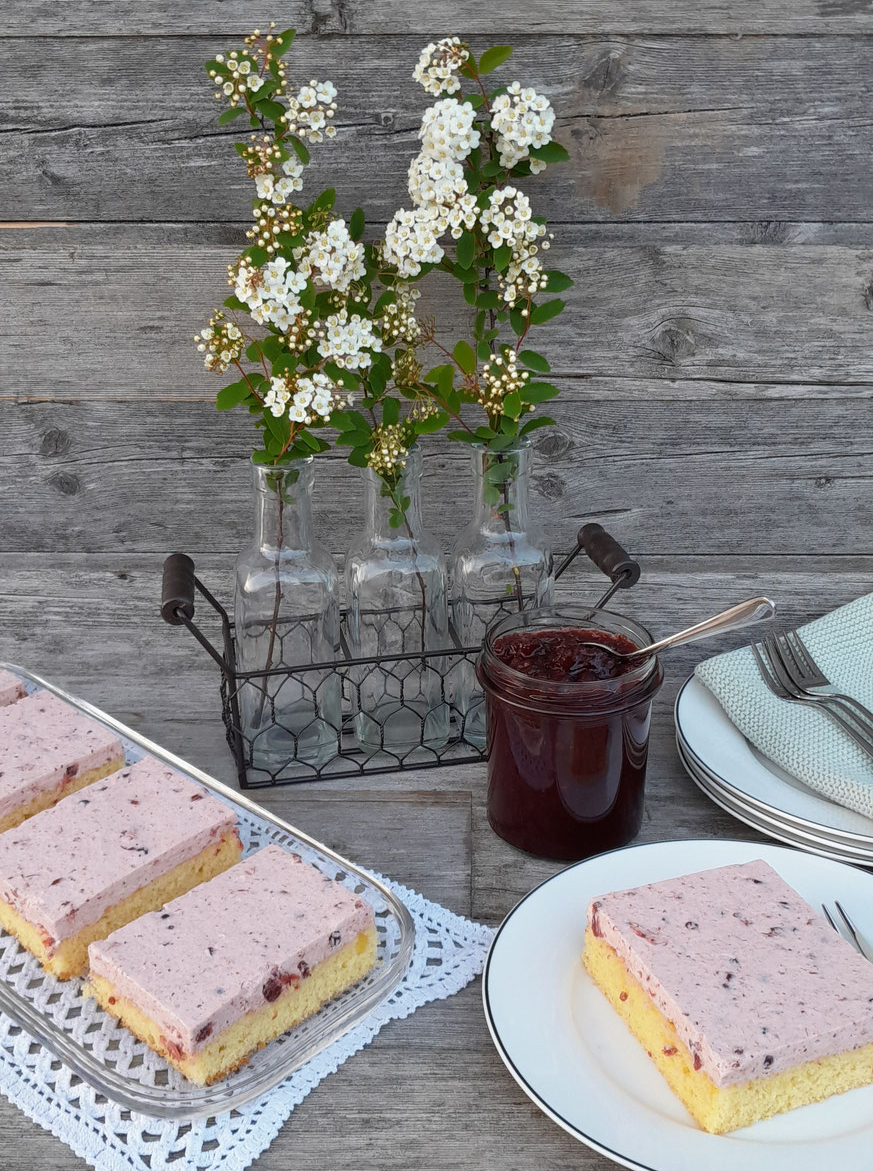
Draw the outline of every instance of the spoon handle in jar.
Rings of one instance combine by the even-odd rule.
[[[776,612],[775,604],[765,596],[747,600],[703,621],[637,651],[631,657],[650,656],[670,647],[682,645],[703,639],[721,633],[772,618]]]

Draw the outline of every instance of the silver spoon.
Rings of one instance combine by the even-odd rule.
[[[747,600],[684,630],[646,646],[627,653],[616,651],[612,647],[593,641],[580,644],[605,650],[617,659],[626,662],[644,659],[656,654],[663,650],[707,638],[713,635],[769,619],[776,614],[775,604],[765,596]]]

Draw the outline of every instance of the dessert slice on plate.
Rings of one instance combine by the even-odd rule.
[[[365,900],[277,845],[270,845],[164,907],[161,912],[146,915],[90,947],[89,993],[109,1012],[192,1081],[200,1085],[215,1082],[246,1063],[252,1053],[311,1014],[362,977],[375,965],[377,943],[373,909]]]
[[[590,974],[647,1052],[676,1094],[704,1130],[721,1134],[873,1081],[873,967],[844,940],[766,863],[760,860],[700,872],[599,897],[590,903],[583,960]]]
[[[0,835],[0,926],[12,933],[41,961],[45,970],[62,979],[86,973],[88,964],[87,945],[226,869],[240,858],[241,847],[232,810],[206,790],[153,758],[148,758],[64,799],[17,828]]]
[[[121,768],[125,762],[121,740],[112,732],[44,689],[0,708],[0,833],[15,826],[66,796]]]
[[[18,700],[25,697],[26,693],[25,687],[17,677],[9,672],[4,670],[0,670],[0,708],[14,703]]]

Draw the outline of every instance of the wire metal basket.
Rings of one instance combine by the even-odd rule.
[[[246,789],[341,777],[427,768],[484,760],[487,748],[466,730],[467,717],[454,703],[455,685],[464,669],[474,670],[482,645],[463,646],[450,612],[449,631],[450,645],[442,650],[407,649],[401,630],[401,651],[387,655],[361,657],[351,654],[347,637],[347,611],[341,613],[340,658],[332,661],[310,662],[256,671],[239,670],[234,625],[227,611],[196,575],[194,563],[185,553],[170,554],[164,564],[161,614],[170,625],[185,625],[220,668],[222,716],[241,788]],[[376,750],[363,752],[354,733],[354,719],[362,709],[361,686],[376,671],[389,683],[392,696],[420,721],[420,736],[406,751],[393,750],[381,742]],[[344,715],[328,760],[318,765],[306,760],[305,728],[285,728],[275,700],[284,687],[304,696],[318,719],[319,690],[335,684],[338,675],[342,690]],[[575,547],[560,563],[554,576],[560,577],[582,550],[612,581],[595,608],[602,608],[618,589],[633,586],[640,577],[640,567],[600,525],[590,523],[579,530]],[[422,715],[406,695],[405,681],[411,677],[419,681],[423,673],[433,674],[431,694],[438,693],[437,706],[444,706],[449,718],[450,735],[435,742],[429,735],[427,715]],[[258,751],[258,739],[268,728],[285,733],[287,752],[278,764],[265,764]],[[218,649],[194,621],[196,593],[216,614],[220,623],[222,649]],[[379,616],[409,629],[420,627],[420,616],[413,611]],[[246,731],[242,712],[259,706],[265,721],[253,736]],[[279,623],[275,634],[280,645],[305,618]],[[509,602],[505,598],[481,603],[491,616],[495,609],[509,614]]]

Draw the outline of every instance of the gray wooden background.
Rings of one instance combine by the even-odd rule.
[[[559,548],[585,519],[605,522],[644,563],[645,576],[624,607],[660,632],[758,591],[770,591],[792,623],[871,589],[873,463],[873,0],[504,0],[419,3],[415,0],[152,0],[148,4],[5,0],[0,21],[0,656],[42,671],[225,779],[231,775],[218,720],[215,672],[185,633],[164,627],[157,614],[161,560],[175,548],[192,553],[203,577],[226,597],[232,560],[248,534],[248,419],[214,412],[218,379],[205,374],[189,340],[224,296],[224,264],[240,249],[251,193],[202,71],[202,61],[273,18],[300,31],[290,62],[300,77],[333,78],[340,90],[337,139],[316,152],[309,183],[336,186],[343,209],[361,202],[376,225],[405,201],[405,174],[425,96],[409,77],[422,45],[438,34],[467,35],[476,50],[511,40],[517,51],[507,71],[550,95],[572,162],[529,182],[528,192],[555,229],[554,263],[575,277],[567,312],[541,335],[564,395],[554,406],[559,428],[538,433],[534,509]],[[392,1028],[303,1104],[259,1166],[270,1170],[302,1161],[319,1168],[604,1168],[607,1164],[552,1126],[521,1095],[488,1044],[475,987]],[[554,866],[519,856],[491,835],[484,818],[481,768],[287,789],[266,799],[317,836],[466,913],[494,922]],[[657,710],[644,838],[752,834],[697,796],[674,756],[668,707],[697,653],[677,654]],[[427,461],[428,524],[447,542],[467,509],[464,452],[434,445]],[[324,460],[316,499],[322,534],[340,555],[361,522],[356,475],[338,459]],[[7,1105],[0,1104],[3,1168],[80,1168],[82,1163]],[[455,286],[440,286],[429,297],[449,333],[464,320]],[[564,593],[591,599],[600,582],[583,568],[568,578]]]

